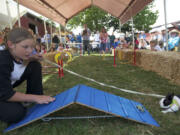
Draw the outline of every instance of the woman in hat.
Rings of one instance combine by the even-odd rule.
[[[168,50],[173,51],[178,51],[174,49],[177,48],[179,46],[180,40],[179,35],[179,31],[175,29],[174,28],[171,32],[170,30],[170,37],[168,41]]]

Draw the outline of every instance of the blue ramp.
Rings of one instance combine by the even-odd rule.
[[[27,114],[23,120],[17,123],[10,125],[6,130],[5,128],[4,132],[7,132],[23,126],[35,121],[64,108],[70,105],[75,103],[78,104],[100,111],[119,117],[121,117],[138,122],[149,125],[151,125],[159,127],[159,125],[153,118],[143,105],[137,102],[108,93],[94,88],[83,85],[78,85],[74,87],[59,94],[55,96],[56,100],[53,102],[49,104],[45,104],[41,105],[39,104],[35,105],[31,108],[28,110]],[[139,106],[143,108],[143,111],[137,108],[139,107]]]

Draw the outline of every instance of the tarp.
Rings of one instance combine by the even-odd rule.
[[[65,25],[69,19],[76,15],[80,12],[92,6],[94,6],[98,7],[116,17],[120,19],[121,23],[123,24],[129,20],[130,18],[134,16],[140,11],[148,4],[154,0],[19,0],[19,3],[24,6],[33,10],[40,14],[41,14],[46,17],[63,25]]]

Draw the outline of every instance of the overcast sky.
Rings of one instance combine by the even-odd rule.
[[[168,23],[176,21],[180,21],[180,0],[166,0],[166,7],[167,17],[167,21]],[[159,16],[155,24],[153,25],[156,26],[161,25],[165,23],[164,16],[164,0],[155,0],[155,8],[153,8],[159,11]]]

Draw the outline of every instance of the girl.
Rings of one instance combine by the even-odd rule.
[[[0,106],[1,109],[0,114],[0,120],[8,123],[12,123],[20,121],[25,115],[26,113],[26,109],[22,104],[21,102],[34,102],[40,104],[47,104],[54,101],[56,99],[55,98],[48,96],[43,95],[42,80],[41,71],[41,67],[40,63],[36,60],[36,62],[34,59],[40,59],[41,57],[42,56],[38,54],[32,57],[32,53],[34,46],[34,41],[33,37],[26,29],[20,28],[15,28],[9,32],[6,39],[7,39],[6,44],[6,49],[0,51]],[[14,91],[13,88],[17,86],[23,82],[25,80],[27,80],[27,87],[26,94],[19,92]],[[27,65],[23,64],[24,62],[25,61],[29,61]]]

